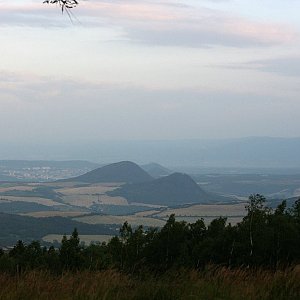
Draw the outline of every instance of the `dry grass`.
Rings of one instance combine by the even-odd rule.
[[[19,277],[11,277],[4,274],[0,275],[0,283],[1,287],[0,292],[0,299],[3,300],[17,299],[28,300],[43,299],[47,300],[72,299],[121,299],[118,295],[124,293],[122,286],[130,285],[128,279],[120,274],[112,271],[108,271],[101,273],[90,273],[86,272],[75,274],[65,274],[62,276],[53,276],[45,272],[31,272]],[[121,288],[118,292],[115,289]]]
[[[157,215],[157,216],[161,217],[165,217],[174,214],[177,216],[201,217],[202,216],[210,217],[210,216],[214,217],[223,216],[243,216],[246,214],[245,207],[245,203],[241,203],[239,204],[217,205],[194,205],[189,207],[183,208],[174,209],[170,208],[165,210]]]
[[[162,276],[158,277],[143,273],[143,279],[137,279],[121,273],[111,270],[100,272],[94,272],[66,273],[61,276],[53,276],[46,272],[32,272],[15,277],[0,273],[0,300],[12,300],[16,299],[29,300],[41,299],[50,300],[72,299],[79,300],[87,299],[118,300],[160,300],[194,299],[201,300],[253,300],[257,299],[264,300],[299,300],[300,294],[300,274],[290,270],[274,273],[263,271],[230,270],[219,268],[200,272],[183,270],[170,272]]]

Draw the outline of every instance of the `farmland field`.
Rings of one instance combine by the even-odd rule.
[[[199,216],[207,217],[211,216],[215,217],[224,216],[243,216],[246,214],[245,207],[245,203],[238,203],[240,204],[216,205],[193,205],[188,207],[178,208],[169,208],[161,212],[156,215],[158,217],[165,217],[174,214],[177,216],[200,217]]]
[[[34,217],[38,218],[51,217],[75,217],[84,215],[89,213],[90,212],[74,211],[39,211],[35,212],[32,212],[23,214],[21,215]]]
[[[25,186],[16,185],[18,186],[2,187],[0,187],[0,193],[6,192],[9,191],[17,190],[18,191],[32,191],[34,187],[32,186],[23,185]]]
[[[74,195],[76,194],[72,195],[62,196],[63,202],[70,205],[89,208],[91,206],[95,204],[100,204],[119,205],[128,205],[128,203],[126,199],[121,197],[112,197],[105,195]]]
[[[1,200],[8,201],[6,200],[13,201],[31,202],[35,203],[40,204],[47,206],[65,206],[64,204],[60,203],[57,202],[50,199],[38,197],[26,197],[18,196],[20,197],[12,196],[1,196]]]
[[[102,185],[95,185],[84,187],[63,188],[57,189],[57,191],[65,195],[82,195],[99,194],[103,194],[109,191],[115,190],[116,186],[111,184],[110,185],[104,184]]]
[[[126,221],[134,227],[140,225],[148,227],[163,227],[170,214],[175,214],[177,221],[183,220],[189,223],[193,223],[202,217],[207,225],[215,218],[222,216],[227,218],[228,223],[235,224],[241,220],[245,214],[245,203],[222,205],[200,205],[200,204],[174,208],[151,205],[144,206],[141,202],[137,207],[133,203],[129,205],[126,199],[121,197],[112,197],[105,194],[106,192],[114,190],[119,184],[113,183],[93,184],[91,185],[83,184],[79,187],[79,183],[55,182],[46,184],[41,183],[1,185],[0,192],[7,193],[18,192],[21,196],[2,195],[2,202],[9,201],[16,201],[31,202],[48,206],[50,211],[45,208],[21,211],[19,214],[38,218],[53,217],[66,217],[84,223],[91,224],[116,225],[120,226]],[[45,195],[45,198],[36,196],[36,197],[28,195],[34,195],[35,191],[40,192],[36,195]],[[21,195],[24,191],[24,197]]]
[[[135,213],[134,215],[138,217],[147,217],[152,215],[156,215],[160,213],[160,210],[150,210],[146,211],[143,211]]]

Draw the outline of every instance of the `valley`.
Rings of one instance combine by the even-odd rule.
[[[251,189],[254,193],[264,187],[263,191],[268,192],[270,204],[276,204],[282,195],[297,196],[300,189],[300,176],[294,175],[285,176],[273,175],[268,176],[256,175],[190,175],[179,173],[175,173],[161,166],[153,164],[148,168],[151,172],[152,176],[139,166],[131,162],[121,162],[99,167],[80,176],[44,182],[0,182],[0,213],[16,215],[20,217],[20,228],[27,218],[51,222],[59,217],[62,222],[75,222],[76,226],[83,225],[96,226],[98,229],[85,230],[82,237],[86,241],[104,241],[109,237],[118,233],[118,228],[126,221],[134,227],[142,225],[146,228],[153,227],[162,228],[171,214],[175,214],[177,220],[191,223],[202,218],[207,225],[214,219],[220,217],[226,217],[228,223],[237,224],[246,215],[245,206]],[[68,227],[56,228],[53,232],[50,225],[40,238],[44,241],[50,242],[53,236],[60,237],[64,234],[69,234]],[[29,241],[37,237],[37,235],[30,236],[30,230],[23,235],[17,235],[18,237]],[[10,244],[14,239],[8,231],[7,240]],[[106,236],[98,232],[99,228],[105,228]],[[165,172],[165,175],[159,176],[157,172]],[[101,238],[95,238],[95,234],[100,234]],[[4,238],[2,242],[3,246],[7,246]],[[276,194],[279,198],[272,198]]]

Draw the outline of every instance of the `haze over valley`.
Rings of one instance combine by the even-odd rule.
[[[294,174],[272,174],[258,173],[248,174],[241,172],[230,174],[205,173],[196,174],[178,173],[157,163],[151,163],[140,166],[133,162],[123,161],[104,165],[83,161],[1,161],[1,169],[4,173],[0,188],[0,212],[3,220],[9,220],[8,214],[18,215],[12,225],[8,227],[1,240],[2,246],[8,246],[19,239],[30,241],[37,238],[49,242],[52,237],[56,244],[71,225],[80,229],[86,241],[104,241],[118,232],[118,228],[127,220],[133,226],[143,225],[147,227],[162,227],[169,216],[173,213],[181,220],[192,222],[200,218],[209,223],[213,218],[222,216],[227,217],[227,221],[234,224],[242,220],[246,213],[245,207],[248,196],[253,193],[260,193],[266,195],[269,206],[274,207],[285,198],[290,207],[300,194],[300,175]],[[18,230],[30,224],[36,228],[31,234],[31,230]],[[35,225],[36,222],[47,222],[43,225]],[[36,177],[27,177],[34,172]],[[39,226],[43,227],[44,231],[39,231]],[[84,227],[87,223],[92,227]],[[58,222],[65,225],[57,226]]]
[[[0,150],[1,160],[56,160],[60,161],[79,160],[86,160],[101,165],[126,160],[133,161],[139,164],[146,164],[150,162],[155,162],[172,169],[191,173],[196,172],[200,173],[213,171],[229,173],[232,169],[238,172],[276,172],[283,173],[300,171],[300,159],[297,151],[300,147],[300,138],[249,137],[230,139],[191,139],[157,140],[104,140],[84,141],[79,135],[78,140],[70,142],[67,138],[65,143],[59,143],[47,141],[43,141],[37,145],[18,141],[3,143]],[[95,165],[86,163],[81,165],[91,170]],[[80,161],[73,165],[80,169]],[[41,162],[39,166],[43,166],[46,162]],[[61,168],[68,167],[60,163]]]

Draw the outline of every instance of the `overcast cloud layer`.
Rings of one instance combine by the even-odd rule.
[[[250,136],[299,136],[300,120],[299,82],[300,70],[300,22],[297,17],[300,10],[300,1],[258,0],[249,1],[235,0],[187,0],[183,1],[171,0],[158,1],[154,0],[93,0],[83,1],[74,11],[71,19],[57,7],[44,4],[40,1],[18,1],[0,1],[0,138],[3,142],[28,141],[34,143],[81,140],[122,139],[161,139],[220,138]]]

